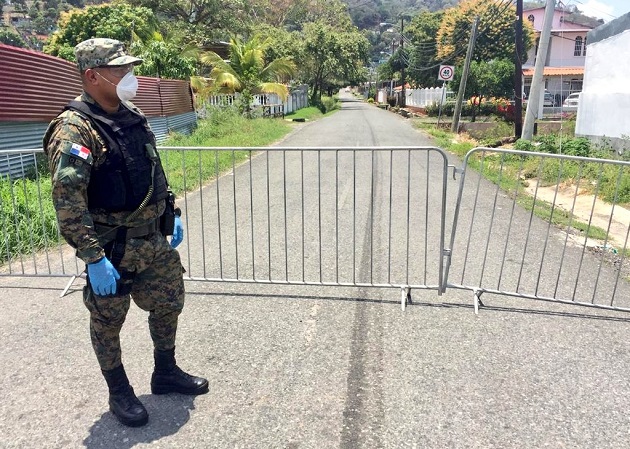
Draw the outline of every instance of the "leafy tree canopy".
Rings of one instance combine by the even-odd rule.
[[[438,74],[440,61],[437,56],[437,47],[435,37],[440,28],[444,13],[442,12],[433,12],[424,11],[414,17],[408,27],[407,31],[413,44],[409,55],[408,80],[413,85],[425,87],[432,87],[442,83],[438,81]]]
[[[349,82],[353,84],[366,75],[363,69],[367,62],[369,54],[369,41],[355,28],[343,32],[336,30],[326,23],[315,22],[304,25],[304,58],[300,65],[304,78],[312,88],[311,97],[314,102],[318,102],[323,91],[330,87],[340,87]]]
[[[6,29],[0,29],[0,43],[16,47],[25,48],[27,47],[27,43],[24,41],[20,35],[10,30]]]
[[[476,17],[480,18],[476,43],[473,55],[473,60],[480,61],[488,61],[499,58],[511,58],[515,52],[515,7],[510,0],[463,0],[458,6],[445,11],[437,36],[437,57],[443,60],[458,63],[464,60],[472,25]],[[522,57],[526,59],[528,49],[532,46],[534,33],[530,23],[525,20],[523,35],[523,45],[524,51]]]
[[[480,103],[483,98],[513,98],[514,90],[514,81],[515,67],[512,61],[504,59],[496,59],[489,61],[472,61],[464,95],[466,98],[477,97]],[[462,72],[462,67],[458,67],[455,72],[453,85],[458,86],[461,80]],[[477,105],[473,105],[473,110],[472,121],[475,120]]]
[[[150,40],[157,29],[157,22],[152,10],[144,7],[136,7],[123,3],[88,6],[84,9],[73,9],[66,13],[62,13],[58,23],[59,28],[52,36],[49,42],[44,48],[44,52],[72,61],[75,59],[73,49],[79,43],[87,39],[98,37],[106,37],[116,39],[127,44],[131,44],[133,34],[143,40]]]
[[[165,40],[160,33],[155,32],[152,38],[143,42],[139,39],[135,39],[130,49],[131,53],[143,59],[143,63],[135,69],[136,74],[141,75],[161,78],[174,79],[188,79],[196,73],[198,54],[198,49],[194,48],[189,48],[182,50],[182,47],[172,40]]]

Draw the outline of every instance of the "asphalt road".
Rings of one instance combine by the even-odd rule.
[[[125,366],[137,394],[151,414],[148,426],[133,430],[120,425],[107,410],[107,390],[90,347],[87,316],[79,290],[58,298],[67,279],[34,278],[2,278],[0,300],[0,448],[471,448],[623,448],[628,447],[630,382],[628,378],[630,328],[625,314],[492,295],[478,316],[473,313],[471,292],[450,289],[441,297],[433,290],[413,290],[413,303],[402,313],[397,289],[187,282],[187,301],[178,332],[178,362],[185,370],[208,377],[211,393],[196,398],[151,395],[149,385],[152,366],[152,350],[144,312],[133,305],[122,333]],[[431,145],[431,141],[401,117],[347,97],[342,110],[328,118],[302,126],[278,145],[287,147]],[[372,211],[358,213],[354,233],[347,234],[339,260],[344,267],[356,259],[356,277],[382,276],[383,264],[374,263],[385,244],[388,189],[375,187]],[[430,186],[416,201],[433,205],[442,192],[433,184],[443,178],[421,159],[414,161]],[[185,264],[199,276],[198,226],[203,231],[202,223],[191,223],[189,240],[182,252]],[[374,180],[388,180],[386,160],[379,155],[365,166],[377,168]],[[452,214],[458,181],[448,180],[446,215]],[[333,277],[335,263],[325,251],[323,275]],[[309,257],[330,246],[330,241],[307,248]],[[434,229],[418,236],[435,241]],[[263,240],[260,258],[264,267],[266,247]],[[456,255],[454,269],[463,264],[461,255]],[[235,270],[226,255],[225,271]],[[433,278],[432,264],[422,265]],[[407,242],[389,240],[395,248]],[[362,205],[366,198],[360,195],[355,201]],[[307,185],[308,198],[316,187]],[[188,210],[196,203],[192,194]],[[473,234],[472,241],[484,240]]]

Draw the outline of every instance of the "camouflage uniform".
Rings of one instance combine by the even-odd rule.
[[[178,252],[172,248],[164,236],[158,231],[144,237],[127,240],[124,256],[117,268],[121,276],[115,296],[102,297],[94,294],[88,283],[84,290],[84,303],[90,312],[90,328],[92,342],[101,370],[110,370],[121,365],[120,331],[130,305],[130,296],[139,307],[149,312],[149,328],[156,350],[169,350],[174,348],[178,317],[184,305],[183,269]],[[88,186],[92,169],[103,163],[108,157],[107,145],[90,120],[75,110],[66,110],[51,122],[44,138],[44,148],[49,160],[53,184],[52,195],[61,233],[66,240],[76,251],[77,256],[87,264],[97,261],[105,256],[103,236],[99,239],[94,222],[116,226],[124,225],[131,228],[144,225],[160,217],[165,209],[165,200],[147,206],[127,224],[127,218],[133,211],[108,212],[104,209],[88,209]],[[71,152],[74,143],[90,151],[79,158]],[[77,100],[97,104],[88,94],[84,93]],[[131,103],[127,102],[127,107],[137,109]],[[146,132],[151,133],[147,124]]]

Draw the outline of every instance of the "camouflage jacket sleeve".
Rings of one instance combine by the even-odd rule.
[[[50,124],[44,138],[44,150],[48,157],[52,180],[52,197],[61,233],[68,243],[77,250],[77,256],[87,263],[94,262],[105,255],[94,228],[94,221],[88,209],[87,191],[92,165],[102,156],[105,146],[98,134],[92,127],[89,120],[74,111],[65,111]]]

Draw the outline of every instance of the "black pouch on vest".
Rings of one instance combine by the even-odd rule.
[[[160,230],[163,236],[168,236],[173,234],[174,227],[175,221],[175,196],[172,191],[168,190],[168,195],[166,199],[166,207],[164,212],[160,218]]]

